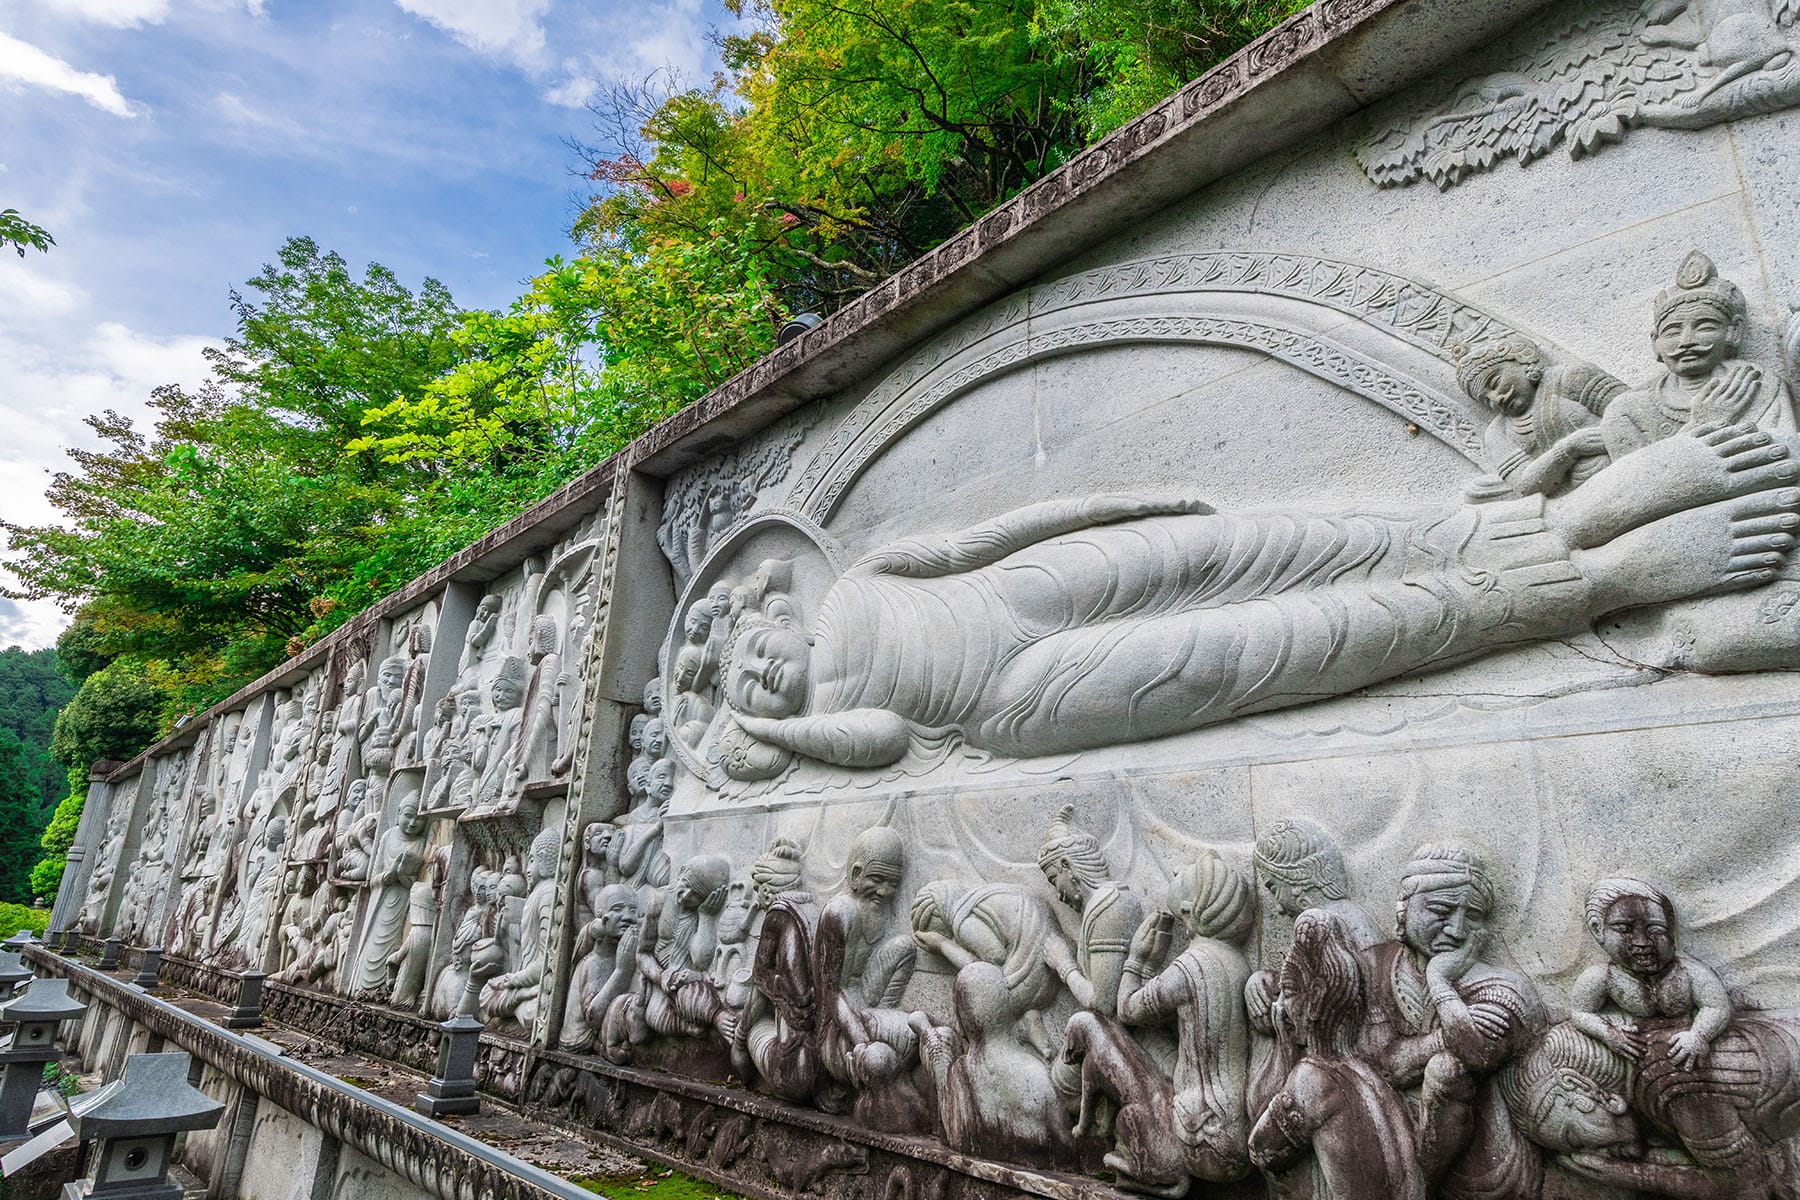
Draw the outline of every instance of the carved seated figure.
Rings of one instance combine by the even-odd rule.
[[[954,729],[970,749],[1025,758],[1149,740],[1253,713],[1353,691],[1413,671],[1521,642],[1574,635],[1609,613],[1771,582],[1795,543],[1782,520],[1800,507],[1800,466],[1764,431],[1695,427],[1620,458],[1577,489],[1560,496],[1479,500],[1445,512],[1414,515],[1219,514],[1198,500],[1114,495],[1039,503],[958,533],[899,541],[862,558],[827,589],[809,629],[749,611],[736,620],[721,695],[731,710],[711,750],[726,775],[743,782],[777,778],[802,757],[854,770],[896,764],[929,732]],[[1711,409],[1759,413],[1722,397]]]
[[[1194,1176],[1213,1183],[1241,1179],[1249,1170],[1246,1095],[1250,1032],[1242,998],[1249,971],[1242,947],[1254,926],[1256,910],[1250,882],[1210,850],[1175,879],[1165,908],[1152,912],[1134,936],[1119,995],[1116,1021],[1093,1011],[1078,1012],[1069,1021],[1063,1055],[1081,1069],[1081,1103],[1074,1135],[1085,1136],[1092,1130],[1096,1101],[1107,1096],[1118,1106],[1114,1148],[1104,1159],[1126,1189],[1167,1197],[1185,1196]],[[1162,1025],[1176,1023],[1177,1055],[1173,1078],[1165,1074],[1125,1027]],[[1177,924],[1187,944],[1172,955]]]
[[[1019,993],[998,964],[976,960],[958,970],[953,989],[955,1027],[933,1025],[923,1012],[912,1014],[911,1023],[936,1090],[939,1121],[946,1142],[955,1150],[984,1157],[1052,1165],[1067,1158],[1071,1147],[1064,1107],[1040,1050],[1019,1038],[1015,1031],[1025,1013]]]
[[[911,1087],[908,1072],[917,1061],[918,1045],[909,1014],[897,1008],[912,977],[918,951],[910,930],[897,918],[893,902],[905,871],[904,843],[892,828],[876,827],[863,831],[852,844],[846,870],[846,890],[828,903],[819,915],[815,945],[820,1033],[818,1046],[821,1065],[830,1078],[856,1094],[854,1113],[869,1127],[891,1132],[921,1132],[930,1125],[922,1097]],[[821,1093],[821,1106],[836,1106],[840,1099]]]
[[[578,937],[561,1037],[563,1048],[583,1053],[593,1049],[609,1007],[632,987],[637,977],[636,954],[619,952],[622,943],[637,930],[640,917],[636,888],[617,883],[603,885],[592,900],[592,916]]]
[[[444,1020],[456,1014],[470,978],[470,969],[474,948],[477,942],[495,935],[497,918],[496,890],[499,880],[498,873],[486,867],[476,866],[471,872],[469,884],[470,903],[452,936],[449,961],[441,968],[431,990],[427,1011],[434,1017]]]
[[[1424,1177],[1417,1160],[1412,1121],[1401,1098],[1356,1051],[1367,1015],[1367,992],[1358,950],[1344,922],[1331,913],[1314,910],[1301,914],[1281,969],[1276,1013],[1282,1075],[1278,1089],[1258,1106],[1248,1145],[1252,1162],[1270,1176],[1273,1194],[1309,1196],[1310,1200],[1425,1200]],[[1299,1184],[1310,1176],[1310,1190]]]
[[[1611,461],[1597,421],[1605,406],[1626,385],[1588,364],[1546,365],[1539,347],[1521,338],[1504,338],[1456,347],[1458,380],[1469,395],[1497,414],[1483,434],[1483,465],[1523,494],[1557,495],[1587,481]]]
[[[1418,1089],[1418,1155],[1429,1185],[1446,1195],[1481,1200],[1533,1200],[1542,1185],[1542,1162],[1511,1122],[1497,1090],[1496,1074],[1528,1048],[1546,1022],[1534,984],[1519,972],[1483,961],[1495,891],[1479,861],[1465,849],[1442,844],[1419,847],[1402,873],[1397,918],[1399,938],[1365,952],[1369,970],[1371,1018],[1362,1050],[1389,1083],[1406,1093]]]
[[[1724,984],[1710,968],[1678,950],[1674,907],[1665,892],[1637,879],[1602,879],[1591,887],[1584,910],[1587,927],[1610,961],[1585,970],[1571,992],[1572,1024],[1636,1065],[1643,1075],[1669,1078],[1669,1100],[1662,1113],[1696,1163],[1730,1174],[1745,1196],[1762,1196],[1768,1187],[1762,1153],[1729,1099],[1702,1087],[1684,1087],[1673,1081],[1696,1078],[1712,1047],[1733,1019],[1733,1005]]]
[[[529,854],[528,890],[521,916],[517,962],[485,986],[482,999],[485,1012],[495,1019],[514,1022],[529,1029],[536,1018],[542,986],[548,965],[549,943],[556,888],[555,873],[561,846],[561,830],[550,826],[534,837]]]
[[[614,1000],[603,1027],[604,1053],[613,1062],[629,1062],[633,1048],[646,1042],[653,1033],[681,1037],[699,1037],[707,1031],[708,1023],[694,1015],[706,1007],[703,998],[688,995],[689,989],[707,990],[705,974],[717,945],[719,915],[725,904],[730,876],[730,862],[719,855],[696,856],[683,865],[671,889],[645,911],[641,937],[635,949],[640,990]]]
[[[1257,873],[1280,915],[1293,919],[1310,910],[1323,910],[1340,922],[1353,947],[1361,952],[1386,940],[1376,921],[1363,907],[1348,899],[1348,877],[1338,845],[1322,827],[1304,818],[1283,818],[1270,827],[1255,843],[1254,857]],[[1266,1037],[1275,1035],[1270,1013],[1279,988],[1276,971],[1255,971],[1246,989],[1246,1002],[1253,1028]]]
[[[732,1045],[733,1065],[740,1075],[782,1098],[810,1103],[820,1082],[818,984],[815,944],[820,905],[815,894],[801,889],[801,851],[794,842],[778,837],[752,865],[751,880],[763,918],[752,958],[749,994]]]
[[[1077,967],[1073,948],[1062,934],[1049,905],[1035,893],[1017,885],[1002,883],[971,884],[939,879],[919,888],[911,908],[912,935],[921,948],[937,953],[959,971],[978,960],[999,966],[1025,1026],[1025,1036],[1044,1060],[1053,1054],[1044,1025],[1044,1010],[1055,1002],[1065,982],[1081,1007],[1093,1005],[1096,990]]]

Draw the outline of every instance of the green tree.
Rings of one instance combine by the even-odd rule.
[[[46,253],[54,243],[54,239],[47,231],[25,219],[16,209],[0,210],[0,246],[11,246],[21,258],[25,257],[27,248],[35,249]]]
[[[52,755],[69,770],[85,774],[94,763],[105,760],[126,761],[148,746],[158,736],[163,697],[143,675],[122,663],[114,663],[89,676],[57,716],[51,743]]]
[[[32,765],[20,740],[8,729],[0,728],[0,900],[27,903],[31,900],[30,870],[37,857],[40,801]]]

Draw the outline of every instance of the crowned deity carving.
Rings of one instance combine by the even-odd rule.
[[[1696,249],[1681,263],[1672,286],[1659,292],[1654,301],[1650,340],[1664,372],[1642,388],[1624,392],[1609,403],[1600,424],[1609,453],[1616,460],[1677,433],[1728,425],[1749,425],[1779,434],[1792,434],[1796,427],[1793,398],[1781,376],[1739,356],[1747,328],[1747,304],[1739,287],[1719,277],[1714,262]]]
[[[1113,1146],[1104,1159],[1130,1189],[1166,1196],[1185,1196],[1193,1176],[1214,1183],[1239,1179],[1249,1172],[1247,1098],[1250,1030],[1242,996],[1250,972],[1242,947],[1255,925],[1256,909],[1252,887],[1242,872],[1209,850],[1176,877],[1164,905],[1148,915],[1133,938],[1119,991],[1116,1018],[1089,1010],[1075,1013],[1068,1022],[1063,1055],[1081,1069],[1081,1101],[1074,1133],[1079,1137],[1093,1133],[1097,1102],[1104,1096],[1117,1105]],[[1176,1058],[1173,1076],[1166,1075],[1126,1028],[1176,1024]],[[1186,943],[1177,949],[1177,930]]]
[[[424,862],[429,821],[421,815],[417,799],[408,799],[401,805],[395,824],[379,836],[370,873],[371,902],[360,937],[354,992],[377,992],[383,1000],[388,997],[396,965],[392,957],[402,948],[412,911],[411,892]]]
[[[1368,991],[1360,951],[1348,924],[1329,910],[1309,909],[1298,915],[1291,944],[1281,966],[1277,1002],[1275,1091],[1263,1096],[1252,1089],[1249,1106],[1256,1119],[1248,1140],[1249,1157],[1269,1177],[1272,1194],[1306,1196],[1314,1200],[1426,1200],[1425,1175],[1419,1164],[1412,1119],[1400,1095],[1358,1052],[1368,1015]]]
[[[493,1018],[530,1028],[536,1017],[549,968],[548,953],[555,900],[556,867],[561,848],[561,832],[552,826],[541,831],[529,845],[527,891],[520,918],[518,957],[505,973],[492,978],[482,991],[483,1010]]]
[[[494,709],[479,721],[471,765],[475,775],[474,795],[476,802],[473,812],[485,814],[512,811],[518,799],[517,781],[510,772],[524,715],[523,704],[529,679],[529,664],[522,656],[508,655],[503,660],[488,692]]]
[[[1039,503],[954,534],[906,539],[865,556],[828,587],[808,630],[770,615],[770,597],[735,620],[721,694],[729,708],[710,752],[728,779],[772,780],[802,758],[859,770],[899,762],[925,732],[953,729],[974,749],[1022,758],[1148,740],[1243,715],[1352,691],[1413,670],[1522,642],[1570,635],[1615,610],[1756,586],[1773,580],[1794,540],[1770,535],[1770,524],[1800,506],[1790,486],[1800,474],[1786,447],[1759,430],[1734,425],[1650,443],[1560,497],[1484,495],[1460,508],[1417,516],[1216,513],[1200,501],[1113,495]]]
[[[1483,961],[1496,896],[1480,860],[1467,850],[1453,845],[1428,845],[1419,847],[1403,871],[1396,915],[1399,938],[1365,951],[1369,972],[1370,1015],[1362,1050],[1393,1087],[1418,1094],[1418,1157],[1429,1186],[1439,1195],[1496,1200],[1525,1200],[1539,1194],[1543,1163],[1512,1122],[1498,1090],[1496,1074],[1527,1049],[1546,1024],[1544,1009],[1533,984],[1519,972]]]

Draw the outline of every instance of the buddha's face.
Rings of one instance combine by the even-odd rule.
[[[790,631],[777,628],[759,628],[745,636],[734,659],[729,690],[730,701],[738,711],[751,716],[778,719],[795,715],[803,709],[807,697],[809,650],[805,639]]]
[[[1410,948],[1425,957],[1456,950],[1471,942],[1484,942],[1490,915],[1485,902],[1477,890],[1467,884],[1419,892],[1406,900],[1404,912],[1404,939]]]
[[[1664,316],[1656,327],[1653,342],[1658,357],[1671,372],[1685,380],[1704,380],[1721,364],[1735,354],[1741,338],[1739,323],[1714,305],[1707,303],[1681,304]]]
[[[1570,1068],[1557,1068],[1552,1077],[1542,1085],[1548,1091],[1541,1106],[1536,1106],[1538,1120],[1532,1140],[1554,1151],[1569,1153],[1639,1146],[1639,1131],[1626,1098],[1602,1088],[1596,1083]]]
[[[1675,961],[1676,941],[1662,906],[1648,897],[1628,895],[1620,898],[1607,908],[1599,936],[1602,947],[1612,961],[1634,974],[1653,975],[1662,973]]]
[[[400,824],[403,831],[409,836],[416,837],[425,831],[426,823],[416,804],[409,804],[402,808],[400,815]]]
[[[1526,364],[1507,359],[1489,369],[1482,380],[1480,389],[1482,401],[1495,411],[1506,416],[1520,417],[1529,411],[1535,398],[1541,373]]]

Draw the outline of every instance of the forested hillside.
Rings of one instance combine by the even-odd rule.
[[[85,780],[86,754],[126,757],[176,720],[229,694],[462,546],[602,460],[768,351],[781,322],[799,312],[829,313],[1080,152],[1086,145],[1304,6],[1303,0],[734,0],[744,27],[717,40],[725,70],[699,86],[667,75],[602,93],[589,130],[569,131],[592,196],[571,226],[572,254],[551,261],[505,312],[463,310],[434,279],[410,287],[377,263],[361,270],[301,236],[230,297],[236,330],[211,355],[213,378],[201,388],[158,388],[151,430],[106,411],[87,418],[104,448],[77,452],[49,489],[58,524],[4,528],[24,595],[58,600],[75,619],[59,645],[66,669],[82,683],[83,737],[63,739],[62,762]],[[51,880],[79,810],[78,795],[56,815],[38,885]]]
[[[58,710],[73,697],[76,688],[58,671],[55,651],[47,649],[27,652],[16,646],[0,650],[0,901],[25,902],[32,898],[29,882],[29,871],[38,858],[38,840],[57,803],[67,792],[67,772],[51,754],[52,733]]]

